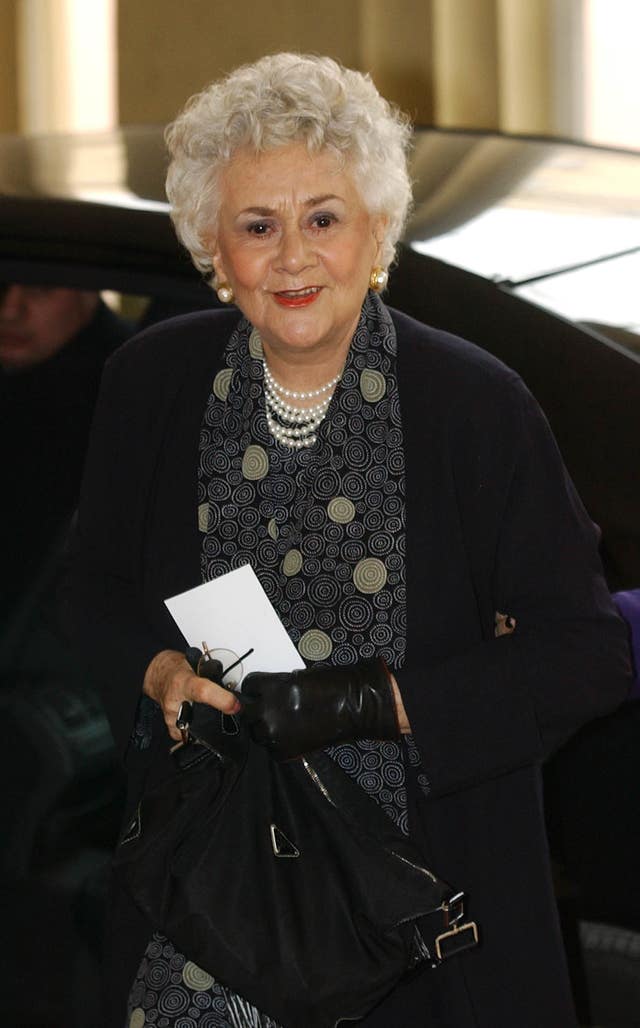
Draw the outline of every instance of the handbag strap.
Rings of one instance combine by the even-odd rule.
[[[427,875],[431,881],[434,898],[434,911],[416,920],[416,947],[419,960],[428,960],[434,967],[446,959],[478,944],[479,934],[477,923],[465,918],[465,893],[455,889],[426,866],[420,853],[408,837],[403,834],[373,799],[369,796],[322,750],[299,758],[299,762],[316,786],[324,794],[326,799],[337,807],[355,831],[367,834],[377,842],[391,855],[414,869],[416,874]]]

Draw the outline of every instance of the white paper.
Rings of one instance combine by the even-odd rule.
[[[251,566],[248,564],[185,592],[166,599],[165,603],[189,646],[203,648],[203,643],[207,645],[213,657],[218,657],[226,668],[234,656],[239,657],[253,647],[253,653],[242,661],[241,667],[225,679],[225,684],[238,685],[244,675],[252,671],[286,672],[306,666],[285,630]]]

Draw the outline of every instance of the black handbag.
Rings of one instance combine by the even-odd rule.
[[[433,964],[478,942],[475,923],[463,923],[462,895],[431,873],[414,847],[373,800],[323,752],[279,764],[250,739],[243,720],[197,704],[187,743],[173,748],[173,771],[170,777],[148,789],[118,845],[114,859],[116,876],[153,924],[190,958],[222,983],[287,1028],[333,1028],[339,1021],[361,1018],[384,997],[407,972]]]

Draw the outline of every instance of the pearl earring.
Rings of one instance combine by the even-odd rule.
[[[384,268],[377,266],[372,269],[369,283],[372,290],[376,292],[379,292],[383,291],[387,284],[388,280],[388,273]]]
[[[232,288],[227,282],[223,282],[216,286],[216,290],[218,298],[222,303],[227,304],[232,302],[234,298],[234,293]]]

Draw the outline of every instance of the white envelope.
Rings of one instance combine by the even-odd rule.
[[[283,626],[251,566],[247,564],[224,575],[165,600],[166,605],[188,644],[202,649],[205,643],[213,656],[221,660],[224,668],[236,659],[243,657],[240,665],[225,678],[225,684],[237,686],[245,675],[252,671],[286,672],[306,666]],[[252,649],[250,656],[242,656]]]

